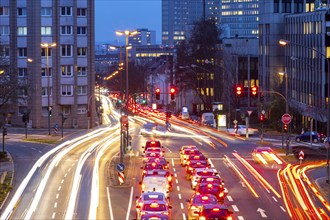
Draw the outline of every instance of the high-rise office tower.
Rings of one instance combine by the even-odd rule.
[[[130,45],[152,45],[156,44],[156,32],[154,31],[149,30],[145,28],[140,28],[136,30],[137,32],[137,34],[130,36],[129,35],[129,40],[128,40]]]
[[[95,82],[94,61],[94,0],[69,1],[65,0],[5,0],[0,2],[0,47],[2,52],[0,58],[7,61],[7,67],[0,67],[6,69],[10,77],[14,77],[27,82],[27,87],[18,93],[18,99],[9,101],[9,107],[1,110],[8,122],[17,125],[22,125],[22,116],[26,113],[30,113],[28,123],[34,128],[53,128],[57,123],[60,127],[62,116],[67,118],[63,127],[85,128],[95,125],[95,117],[96,113],[95,106],[94,86]]]
[[[205,19],[210,19],[216,23],[218,23],[220,14],[220,0],[162,0],[162,45],[174,45],[185,39],[185,38],[189,33],[190,28],[194,23],[194,22],[204,18]]]
[[[225,0],[227,1],[222,1],[221,6],[221,23],[223,30],[223,36],[227,38],[240,37],[247,38],[245,37],[254,38],[258,38],[258,4],[259,0],[255,0],[243,1],[238,2],[237,0]]]

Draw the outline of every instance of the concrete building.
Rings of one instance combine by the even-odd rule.
[[[327,112],[328,92],[327,90],[329,73],[330,27],[330,15],[328,9],[324,10],[316,10],[313,12],[285,16],[285,38],[289,43],[285,49],[284,69],[288,77],[288,97],[291,107],[302,113],[304,122],[308,118],[312,118],[323,123],[327,121]]]
[[[137,34],[131,36],[130,35],[128,40],[129,44],[134,46],[137,45],[155,45],[156,43],[156,31],[152,31],[145,28],[141,28],[143,29],[136,29],[137,33]]]
[[[302,0],[304,1],[286,1],[267,0],[259,2],[259,79],[260,89],[264,91],[269,91],[274,89],[278,79],[285,80],[285,78],[279,78],[278,73],[285,72],[288,77],[288,103],[291,109],[296,110],[300,115],[296,117],[301,123],[306,124],[308,118],[312,118],[316,121],[322,122],[326,121],[326,101],[328,96],[325,91],[328,73],[327,66],[327,60],[320,54],[328,54],[329,40],[327,33],[329,30],[328,24],[329,20],[328,9],[325,5],[326,1]],[[291,41],[285,48],[282,48],[279,44],[279,39],[283,39]]]
[[[162,0],[162,45],[175,45],[184,40],[194,22],[199,20],[203,18],[210,19],[216,23],[218,23],[220,18],[220,0]]]
[[[20,101],[11,100],[10,106],[5,113],[9,123],[16,125],[23,125],[22,118],[23,113],[30,112],[28,124],[34,128],[53,128],[55,124],[61,125],[62,114],[66,119],[64,126],[68,128],[87,128],[95,125],[96,119],[94,88],[95,81],[94,64],[94,0],[81,0],[77,1],[69,0],[2,0],[0,6],[0,47],[9,50],[2,58],[7,59],[11,68],[18,73],[17,79],[26,79],[28,84],[26,92],[20,94]],[[32,62],[27,62],[28,57]]]

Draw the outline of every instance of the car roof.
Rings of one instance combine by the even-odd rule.
[[[228,207],[226,205],[220,204],[206,204],[202,206],[206,209],[218,208],[224,210],[228,210]]]

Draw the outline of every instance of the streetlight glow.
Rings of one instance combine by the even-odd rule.
[[[282,39],[280,39],[279,42],[279,44],[285,46],[289,44],[290,42],[290,41]]]
[[[329,99],[330,95],[330,62],[328,58],[325,54],[314,48],[306,46],[305,45],[289,41],[284,39],[280,39],[279,42],[279,44],[283,46],[287,46],[289,44],[296,45],[305,48],[309,49],[323,57],[327,63],[327,96],[328,100],[326,100],[327,106],[327,140],[330,136],[330,103]],[[329,155],[329,145],[325,144],[325,145],[327,152],[327,163],[326,173],[327,173],[326,181],[329,185],[330,181],[330,174]]]

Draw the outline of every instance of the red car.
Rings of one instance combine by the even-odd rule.
[[[223,185],[214,185],[210,183],[203,183],[196,186],[196,192],[197,192],[201,194],[211,194],[217,197],[218,201],[220,202],[224,202],[224,199],[226,195],[224,189]]]
[[[198,168],[204,168],[209,167],[209,165],[207,161],[208,160],[191,160],[189,164],[189,165],[186,166],[186,179],[189,180],[190,180],[191,175],[193,174],[195,169]]]

